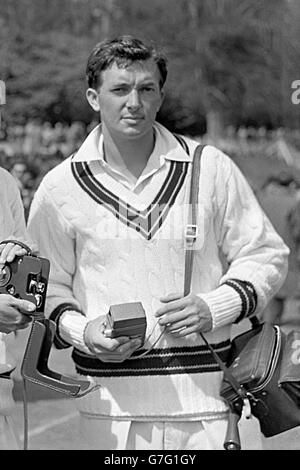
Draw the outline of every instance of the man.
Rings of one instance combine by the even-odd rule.
[[[2,293],[0,296],[0,450],[12,450],[20,448],[19,439],[13,428],[11,416],[14,404],[12,394],[13,382],[11,379],[11,374],[16,365],[13,357],[8,351],[8,342],[13,346],[13,337],[10,333],[26,328],[30,322],[30,314],[36,309],[34,304],[25,300],[15,298],[8,294]],[[19,240],[28,244],[28,236],[26,232],[24,213],[19,190],[14,178],[4,169],[0,168],[0,241],[11,239]],[[19,245],[12,243],[8,243],[4,245],[0,245],[0,286],[6,285],[7,281],[3,269],[5,263],[13,261],[14,257],[23,255],[27,252]]]
[[[219,394],[222,374],[198,334],[201,330],[224,360],[229,349],[231,324],[256,311],[262,310],[283,281],[286,270],[287,249],[262,212],[243,176],[230,159],[214,147],[209,146],[203,151],[199,198],[201,207],[191,295],[183,297],[185,219],[187,214],[192,160],[197,141],[173,135],[154,120],[162,103],[167,72],[166,59],[156,49],[132,37],[126,36],[98,44],[89,57],[87,67],[88,90],[87,99],[94,110],[100,113],[101,124],[92,131],[77,152],[45,176],[34,198],[29,219],[29,230],[39,245],[40,252],[52,261],[47,304],[48,313],[57,323],[56,347],[74,347],[72,356],[78,373],[93,378],[102,388],[76,401],[82,416],[82,437],[95,449],[221,449],[225,438],[227,409]],[[146,342],[140,350],[140,339],[127,337],[109,338],[106,334],[106,316],[111,305],[141,301],[146,313],[147,323]],[[223,275],[218,252],[221,247],[230,267]]]
[[[27,171],[27,166],[25,162],[21,161],[16,161],[12,166],[10,173],[13,175],[16,180],[17,184],[21,191],[24,187],[24,183],[23,179],[25,174]]]

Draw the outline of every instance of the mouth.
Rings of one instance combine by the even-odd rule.
[[[126,116],[122,118],[125,120],[132,121],[139,121],[145,119],[141,116]]]

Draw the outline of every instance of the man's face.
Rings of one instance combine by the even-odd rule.
[[[21,179],[23,176],[26,170],[26,166],[24,164],[20,163],[21,164],[15,164],[13,167],[11,172],[16,178]]]
[[[151,59],[146,61],[135,62],[125,68],[119,68],[115,62],[110,68],[103,71],[101,75],[101,84],[97,92],[91,89],[87,91],[88,100],[95,111],[100,111],[101,121],[113,137],[121,139],[125,138],[130,139],[138,138],[152,131],[152,126],[163,99],[163,93],[160,87],[160,75],[159,70],[155,62]]]

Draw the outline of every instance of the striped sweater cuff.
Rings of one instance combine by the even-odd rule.
[[[212,331],[216,330],[216,329],[233,322],[238,318],[241,312],[242,304],[240,296],[233,288],[226,285],[222,285],[214,290],[208,293],[200,294],[198,296],[205,301],[209,308],[212,316]]]
[[[84,341],[84,333],[88,320],[84,315],[76,310],[72,310],[69,308],[63,312],[60,318],[59,329],[61,337],[63,341],[90,355],[92,354],[86,345]]]
[[[236,324],[243,319],[251,316],[255,312],[257,305],[257,294],[253,284],[248,281],[244,281],[237,279],[229,279],[223,284],[229,286],[233,288],[239,295],[241,299],[242,305],[241,312],[239,316],[235,321]]]
[[[213,326],[212,325],[212,331],[229,323],[237,323],[244,318],[249,317],[254,313],[257,305],[257,294],[253,285],[249,282],[236,279],[229,279],[212,292],[198,295],[207,303],[211,313]]]
[[[56,332],[53,343],[56,348],[59,349],[64,349],[68,348],[73,344],[68,341],[65,340],[62,334],[60,321],[63,314],[67,311],[73,311],[77,313],[75,314],[82,316],[81,312],[73,305],[69,303],[63,303],[65,304],[61,304],[54,309],[50,316],[50,320],[54,321],[56,325]]]

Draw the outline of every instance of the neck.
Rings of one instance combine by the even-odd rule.
[[[109,132],[104,125],[102,129],[105,153],[107,161],[113,164],[113,162],[119,163],[124,163],[130,173],[137,179],[143,171],[153,150],[155,140],[153,131],[152,131],[138,139],[115,139]]]

